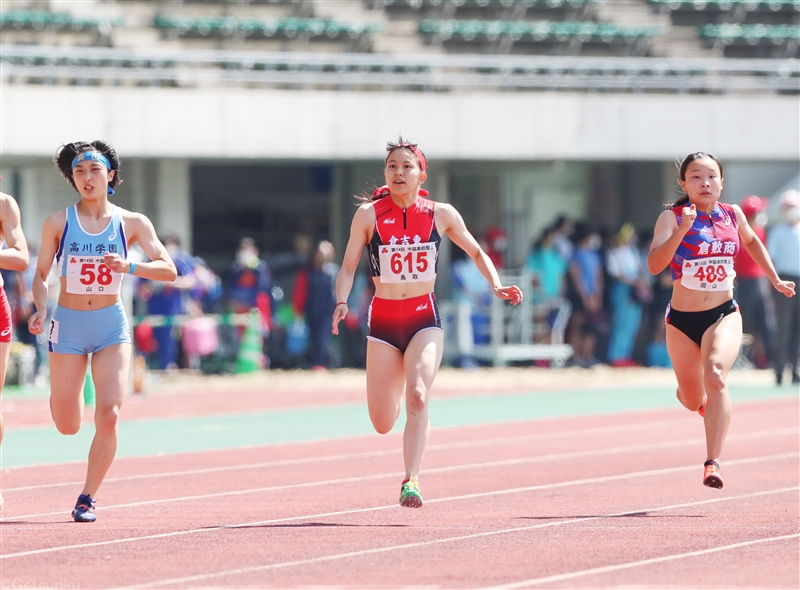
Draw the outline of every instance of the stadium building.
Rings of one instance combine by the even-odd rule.
[[[0,1],[1,189],[19,198],[26,233],[35,244],[44,216],[75,201],[75,195],[55,171],[50,159],[61,143],[102,138],[115,145],[123,161],[123,181],[114,202],[149,215],[160,232],[178,232],[189,249],[220,271],[226,268],[242,235],[254,236],[278,276],[297,234],[332,240],[341,256],[357,196],[382,183],[383,146],[401,133],[419,142],[431,162],[427,187],[433,198],[455,204],[476,236],[495,224],[509,233],[508,267],[522,266],[533,238],[561,213],[611,230],[628,220],[649,231],[661,205],[676,198],[675,160],[694,150],[710,151],[725,163],[725,199],[735,203],[750,192],[770,196],[797,185],[800,150],[800,2],[794,0],[319,0]],[[441,290],[448,292],[448,250],[443,250]]]

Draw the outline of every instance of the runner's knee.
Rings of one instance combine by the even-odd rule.
[[[390,432],[393,427],[394,422],[381,418],[371,417],[372,424],[375,430],[378,434],[386,434]]]
[[[706,371],[704,382],[707,391],[711,392],[720,391],[726,386],[725,379],[721,365],[717,363],[713,363],[710,370]]]
[[[393,412],[385,411],[377,411],[370,409],[370,418],[373,426],[377,433],[382,434],[386,434],[391,431],[399,415],[399,408]]]
[[[79,432],[81,424],[80,417],[76,418],[57,418],[54,414],[53,418],[57,429],[62,435],[73,435]]]
[[[426,408],[427,400],[427,390],[423,387],[415,387],[413,388],[409,388],[406,393],[406,404],[407,412],[414,414],[420,413]]]
[[[106,408],[97,408],[95,411],[95,423],[97,431],[106,433],[114,431],[117,427],[119,416],[119,405],[113,405]]]

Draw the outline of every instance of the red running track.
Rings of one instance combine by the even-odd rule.
[[[608,587],[797,588],[800,584],[798,399],[737,405],[723,460],[724,490],[713,490],[700,485],[704,447],[702,419],[683,410],[568,418],[433,430],[421,478],[425,506],[417,511],[396,506],[402,468],[400,434],[181,455],[118,459],[102,489],[96,524],[73,524],[65,507],[86,467],[81,463],[9,470],[3,476],[6,506],[0,519],[0,582],[77,588],[298,587],[485,587],[580,588]]]

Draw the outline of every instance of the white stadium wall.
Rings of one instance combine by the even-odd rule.
[[[729,160],[797,160],[800,155],[800,111],[797,96],[743,95],[730,96],[567,93],[404,93],[312,92],[245,89],[165,89],[161,88],[30,86],[4,85],[2,89],[0,152],[5,156],[51,156],[54,146],[75,138],[107,138],[126,157],[248,158],[267,159],[371,159],[400,131],[420,141],[431,158],[522,161],[559,159],[578,160],[668,160],[702,148]]]

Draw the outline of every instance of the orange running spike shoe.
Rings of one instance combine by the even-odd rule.
[[[704,418],[705,413],[705,409],[707,402],[707,398],[705,397],[704,396],[703,403],[697,411],[700,416]]]
[[[704,463],[704,471],[703,484],[706,486],[719,489],[723,488],[723,480],[720,473],[720,465],[714,460],[709,460]]]

